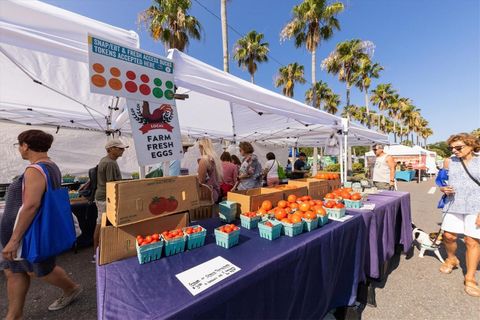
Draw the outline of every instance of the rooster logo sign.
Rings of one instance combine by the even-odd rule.
[[[132,116],[137,122],[144,125],[139,129],[144,134],[152,130],[159,129],[167,130],[168,132],[172,132],[173,128],[169,123],[173,120],[174,114],[172,106],[168,104],[162,104],[151,113],[150,110],[149,102],[143,101],[142,107],[138,103],[136,109],[137,110],[131,109]]]

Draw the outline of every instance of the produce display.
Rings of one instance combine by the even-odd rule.
[[[328,172],[321,172],[323,173],[318,173],[313,177],[317,179],[328,180],[338,180],[340,179],[340,175],[338,173]]]
[[[233,224],[227,224],[222,226],[215,229],[214,234],[215,232],[216,243],[217,245],[225,248],[228,249],[238,244],[239,240],[240,232],[240,228]]]

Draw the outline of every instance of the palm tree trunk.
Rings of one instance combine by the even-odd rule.
[[[419,145],[419,137],[417,133],[416,140],[416,145]]]
[[[347,103],[346,107],[348,108],[350,105],[350,86],[347,81],[346,90],[346,95]],[[350,119],[350,113],[347,109],[347,119]]]
[[[313,94],[312,106],[315,107],[316,103],[316,94],[317,94],[315,89],[316,77],[316,50],[314,47],[314,49],[311,53],[311,58],[312,68],[311,73],[312,71],[311,78],[311,79]]]
[[[221,0],[221,15],[222,33],[223,55],[223,68],[225,72],[229,72],[229,64],[228,45],[228,39],[227,20],[227,16],[226,1],[228,0]]]
[[[369,102],[368,90],[369,89],[365,88],[365,104],[367,116],[367,124],[368,128],[371,128],[370,119]]]
[[[393,128],[394,138],[394,142],[397,143],[397,139],[396,126],[396,122],[393,118]]]
[[[254,83],[254,74],[251,74],[251,83]]]

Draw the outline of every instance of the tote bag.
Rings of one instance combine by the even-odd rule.
[[[47,169],[43,164],[39,164],[31,166],[41,170],[46,180],[46,190],[43,196],[41,205],[36,214],[31,224],[25,233],[23,238],[22,257],[32,263],[40,262],[50,257],[56,256],[72,247],[76,239],[75,231],[67,189],[63,188],[55,189],[52,188],[52,182]]]

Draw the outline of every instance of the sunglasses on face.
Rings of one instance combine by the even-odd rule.
[[[449,148],[451,151],[457,150],[455,151],[461,151],[465,146],[466,148],[466,145],[462,145],[460,146],[453,146]]]

